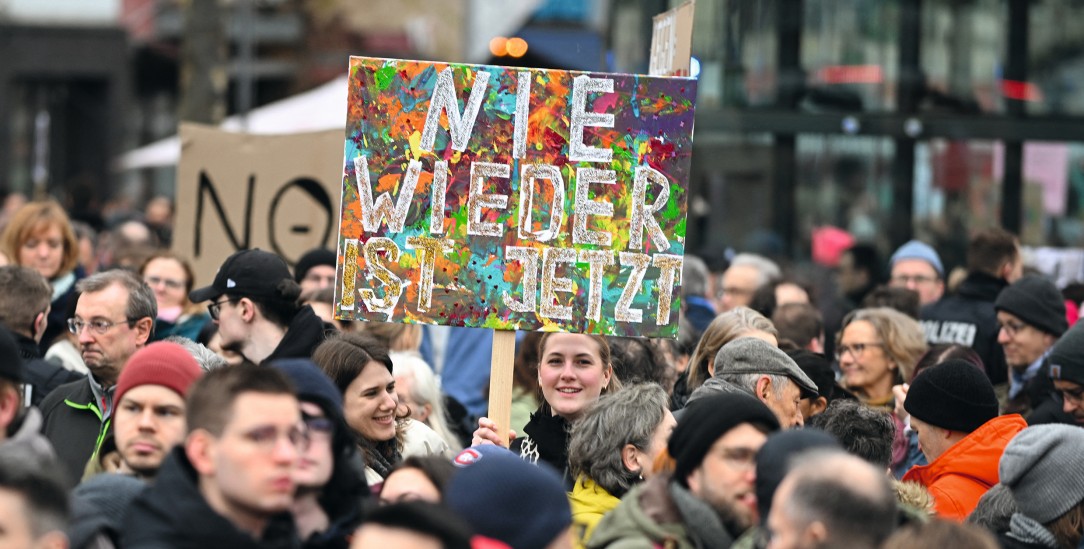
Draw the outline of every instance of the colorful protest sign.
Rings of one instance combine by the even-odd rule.
[[[183,122],[180,128],[182,151],[177,173],[176,194],[177,214],[172,249],[191,260],[197,285],[210,284],[221,263],[236,250],[259,248],[279,254],[291,265],[313,247],[334,247],[338,193],[341,185],[338,148],[342,138],[341,130],[284,135],[258,135],[229,132],[213,127]]]
[[[340,228],[336,313],[339,318],[479,327],[666,337],[676,336],[680,274],[684,247],[687,184],[691,157],[696,80],[364,58],[351,58]]]

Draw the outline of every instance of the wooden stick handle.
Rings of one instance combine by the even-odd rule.
[[[497,424],[497,434],[503,442],[508,440],[513,386],[515,349],[515,331],[507,330],[495,330],[493,335],[489,400],[488,417]]]

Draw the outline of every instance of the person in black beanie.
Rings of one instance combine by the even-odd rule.
[[[1084,323],[1078,323],[1063,336],[1055,345],[1049,356],[1049,374],[1056,391],[1063,411],[1069,418],[1068,422],[1084,427]]]
[[[631,489],[618,506],[601,520],[588,543],[587,548],[629,543],[639,546],[645,542],[649,544],[686,547],[730,547],[734,541],[759,520],[754,485],[757,454],[769,434],[780,429],[778,419],[768,407],[754,397],[741,393],[722,393],[697,399],[688,405],[681,420],[670,437],[667,452],[673,460],[673,473],[657,475]]]
[[[315,248],[305,253],[297,262],[294,269],[294,279],[301,287],[302,293],[315,289],[320,289],[334,285],[336,276],[336,265],[337,257],[334,251],[324,248]]]
[[[1068,328],[1064,300],[1054,284],[1041,276],[1030,275],[1022,278],[1000,292],[995,304],[999,330],[996,339],[1003,349],[1008,369],[1009,384],[1007,397],[1003,402],[1003,412],[1018,413],[1025,415],[1030,423],[1066,422],[1067,418],[1058,409],[1053,386],[1049,376],[1046,358],[1056,341]]]
[[[961,521],[973,511],[982,495],[998,481],[998,460],[1005,447],[1016,434],[1028,426],[1019,414],[998,416],[998,404],[994,389],[986,375],[973,364],[963,360],[951,360],[923,370],[910,386],[903,406],[910,416],[910,426],[917,434],[920,448],[928,460],[928,465],[917,465],[907,472],[901,480],[916,482],[926,487],[934,499],[935,511],[940,517]]]

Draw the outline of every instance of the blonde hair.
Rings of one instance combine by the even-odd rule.
[[[688,369],[687,388],[690,393],[701,385],[710,377],[709,368],[720,348],[724,345],[752,331],[763,331],[778,338],[778,332],[771,320],[750,308],[744,307],[737,307],[717,316],[705,330],[691,356]]]
[[[390,351],[418,351],[422,341],[422,325],[374,321],[360,323],[362,330],[384,341]]]
[[[15,212],[0,238],[0,249],[13,263],[19,263],[19,251],[22,245],[34,235],[53,226],[58,227],[62,235],[64,253],[61,264],[54,278],[68,273],[76,267],[79,257],[78,242],[74,234],[70,220],[63,208],[53,200],[28,202]]]
[[[916,320],[897,310],[885,307],[857,309],[846,316],[837,335],[837,347],[847,326],[856,321],[865,321],[871,324],[881,339],[886,356],[897,365],[897,383],[910,378],[918,361],[926,352],[928,348],[922,327]]]

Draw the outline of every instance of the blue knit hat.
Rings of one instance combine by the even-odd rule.
[[[911,240],[895,251],[891,257],[890,262],[890,267],[894,267],[898,261],[909,259],[917,259],[925,261],[932,265],[940,277],[944,277],[944,268],[938,253],[929,245],[918,240]]]
[[[477,534],[506,543],[513,549],[544,549],[572,523],[569,501],[560,476],[552,467],[542,462],[532,465],[511,452],[495,445],[481,445],[463,451],[455,461],[460,467],[448,485],[444,498],[445,504],[470,524]]]

